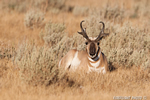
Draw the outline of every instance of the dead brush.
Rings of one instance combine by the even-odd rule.
[[[33,43],[24,42],[24,43],[20,45],[18,51],[17,49],[17,54],[15,58],[15,61],[19,69],[19,74],[21,79],[26,83],[33,85],[48,85],[52,83],[55,83],[59,78],[61,74],[61,73],[57,66],[57,59],[56,61],[57,56],[54,54],[56,54],[52,48],[40,47],[37,46]]]
[[[94,15],[95,16],[96,15],[99,19],[103,20],[110,21],[117,23],[123,22],[123,21],[126,16],[125,10],[123,6],[122,7],[114,6],[116,7],[111,7],[111,6],[107,4],[107,5],[104,6],[103,9],[99,10],[100,9],[94,9],[94,12],[93,9],[91,12],[90,10],[89,16]]]
[[[43,26],[44,14],[44,13],[39,10],[33,9],[31,10],[30,10],[25,14],[24,23],[26,27],[32,29],[37,28]]]
[[[8,44],[2,41],[0,41],[0,59],[5,59],[9,60],[13,57],[15,52],[15,48],[12,46],[11,46]]]
[[[27,3],[26,1],[28,0],[18,0],[20,1],[16,0],[10,0],[12,1],[8,0],[1,0],[0,6],[1,4],[1,9],[2,9],[9,12],[9,11],[13,11],[24,12],[27,10],[27,5],[26,7]]]
[[[132,26],[128,23],[123,23],[125,24],[121,27],[120,25],[120,28],[115,27],[115,25],[111,26],[112,31],[110,35],[107,39],[102,42],[102,46],[105,46],[102,48],[106,51],[103,51],[109,56],[107,56],[109,61],[120,66],[130,67],[135,66],[140,67],[146,69],[149,67],[150,63],[149,59],[150,59],[148,55],[150,52],[150,36],[148,32],[147,32],[143,29],[136,28]]]
[[[39,9],[45,12],[52,9],[57,9],[61,11],[66,8],[65,2],[67,1],[65,0],[31,0],[33,1],[29,0],[18,0],[20,1],[16,0],[10,0],[12,1],[8,0],[1,0],[1,4],[0,2],[1,9],[5,10],[6,11],[16,11],[20,13],[22,13],[26,12],[29,8],[38,9]]]
[[[65,29],[64,25],[60,24],[55,24],[50,22],[45,26],[45,30],[43,34],[42,33],[40,34],[41,38],[43,38],[46,44],[44,47],[40,47],[35,45],[34,42],[26,42],[24,41],[18,48],[17,53],[14,59],[15,59],[15,62],[20,70],[19,71],[20,78],[25,82],[32,85],[48,85],[52,83],[54,83],[61,79],[63,76],[64,78],[64,71],[60,69],[58,69],[58,63],[60,58],[72,47],[74,47],[75,40],[73,43],[70,37],[64,36],[65,34],[64,29]],[[46,38],[48,39],[45,39]]]
[[[49,22],[45,25],[45,29],[40,33],[40,38],[43,39],[45,44],[51,47],[52,46],[56,44],[62,40],[65,35],[66,34],[64,30],[65,30],[65,25],[63,24],[52,23],[51,21]]]
[[[149,12],[150,6],[149,7],[150,3],[148,0],[144,0],[142,1],[138,1],[132,6],[132,10],[128,13],[130,14],[128,14],[130,18],[136,18],[140,17],[140,18],[144,17],[142,18],[149,17],[150,17],[150,10]]]
[[[73,9],[73,14],[76,16],[87,16],[89,13],[89,9],[90,8],[86,7],[75,6]]]

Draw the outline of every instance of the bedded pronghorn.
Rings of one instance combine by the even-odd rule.
[[[79,51],[75,49],[71,50],[61,59],[59,63],[59,67],[74,71],[78,69],[83,70],[86,72],[97,71],[95,72],[103,73],[103,74],[107,72],[108,71],[109,71],[107,60],[105,56],[101,51],[101,49],[99,45],[100,43],[100,41],[103,37],[108,35],[108,33],[104,33],[105,26],[103,22],[99,22],[103,25],[101,32],[100,30],[100,33],[97,38],[92,38],[87,36],[86,31],[87,30],[83,29],[82,24],[84,21],[81,21],[80,25],[81,29],[81,32],[77,32],[82,35],[86,40],[85,44],[87,45],[86,47],[86,51]]]

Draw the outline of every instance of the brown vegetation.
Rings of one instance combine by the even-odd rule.
[[[114,0],[107,2],[104,0],[96,1],[98,0],[76,0],[72,1],[66,0],[19,0],[1,0],[0,3],[0,65],[0,100],[6,100],[13,99],[11,100],[42,99],[57,99],[68,100],[72,99],[89,100],[94,99],[99,100],[101,99],[112,100],[114,96],[146,96],[147,100],[150,99],[149,95],[150,91],[150,40],[150,4],[149,0]],[[110,73],[104,74],[93,73],[87,74],[78,72],[74,73],[70,73],[58,68],[58,63],[62,56],[64,56],[70,49],[75,48],[79,50],[85,49],[84,38],[76,33],[80,30],[79,23],[84,19],[85,21],[84,26],[87,30],[87,34],[90,36],[96,36],[100,32],[101,26],[100,21],[104,22],[106,27],[105,32],[110,32],[109,36],[102,40],[100,44],[102,49],[108,60],[109,64],[112,68]]]

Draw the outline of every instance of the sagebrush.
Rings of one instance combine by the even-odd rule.
[[[25,14],[24,23],[26,27],[31,29],[40,27],[43,25],[44,17],[44,13],[42,11],[35,9],[31,9],[33,10],[30,10]]]
[[[68,10],[68,9],[65,4],[66,0],[18,0],[20,1],[16,0],[1,0],[0,7],[1,9],[9,12],[14,11],[16,11],[20,13],[23,13],[27,11],[32,8],[33,9],[39,9],[45,12],[50,11],[48,10],[56,9],[60,11],[67,10]]]
[[[35,84],[39,84],[39,83],[43,84],[48,84],[57,80],[58,80],[59,74],[59,73],[63,73],[58,69],[58,63],[59,61],[70,49],[75,48],[79,50],[85,50],[85,46],[83,37],[77,33],[73,36],[72,37],[68,37],[66,32],[65,31],[65,27],[63,24],[59,24],[50,22],[48,22],[45,27],[45,31],[44,29],[40,34],[41,40],[42,38],[45,42],[45,46],[43,47],[39,47],[31,43],[25,43],[21,45],[20,46],[17,52],[16,60],[17,64],[20,69],[20,76],[29,83],[32,82]],[[140,67],[145,69],[150,67],[149,57],[150,49],[150,37],[146,31],[132,27],[131,27],[129,23],[125,23],[122,27],[118,25],[114,25],[114,24],[110,22],[106,22],[106,28],[110,29],[109,32],[110,33],[108,37],[107,37],[101,41],[100,46],[102,50],[106,56],[109,63],[110,64],[111,64],[115,67],[121,67],[119,66],[130,67],[135,66]],[[98,36],[101,26],[100,28],[100,23],[96,23],[96,19],[91,21],[90,17],[83,25],[87,27],[87,32],[89,36],[93,36],[94,37]],[[116,28],[119,26],[121,28]]]
[[[121,67],[129,68],[133,66],[140,67],[143,69],[148,69],[150,66],[150,56],[149,58],[150,50],[150,35],[148,30],[147,27],[143,28],[143,29],[130,25],[130,22],[126,22],[122,23],[124,19],[125,13],[124,14],[124,9],[120,9],[117,7],[113,9],[108,8],[107,6],[102,12],[100,10],[101,15],[98,14],[99,10],[96,10],[92,15],[87,18],[83,24],[83,27],[86,28],[86,29],[88,36],[92,37],[96,37],[98,36],[102,25],[98,22],[103,21],[105,24],[105,32],[110,34],[108,36],[100,41],[100,46],[105,55],[106,55],[109,65],[113,66],[117,68],[123,66]],[[40,38],[44,41],[44,45],[43,47],[37,46],[35,44],[28,42],[26,42],[20,45],[17,51],[17,55],[15,57],[15,61],[18,66],[21,70],[20,71],[20,75],[26,82],[30,83],[39,84],[37,83],[44,84],[49,84],[54,82],[55,84],[55,82],[60,79],[57,77],[64,77],[60,69],[59,71],[58,65],[59,61],[69,50],[74,48],[80,50],[85,50],[86,45],[85,45],[84,41],[85,41],[83,37],[76,32],[71,36],[68,36],[68,34],[65,30],[66,28],[64,24],[60,23],[53,23],[52,21],[48,21],[50,22],[47,22],[43,30],[39,33]]]
[[[120,67],[121,66],[130,67],[135,66],[140,67],[145,69],[149,67],[150,67],[150,60],[149,62],[150,56],[149,58],[150,50],[150,35],[147,30],[148,29],[141,29],[134,27],[130,25],[130,22],[125,22],[122,26],[121,22],[117,24],[111,21],[104,20],[105,22],[106,29],[105,32],[110,34],[106,38],[101,41],[100,46],[107,58],[109,63]],[[86,28],[87,26],[87,32],[89,36],[97,37],[100,31],[100,25],[99,21],[100,17],[97,16],[99,15],[94,15],[96,16],[89,17],[86,22],[85,25]]]

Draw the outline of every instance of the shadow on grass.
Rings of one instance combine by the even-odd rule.
[[[113,62],[109,62],[109,68],[110,72],[115,71],[117,68],[111,63]]]

